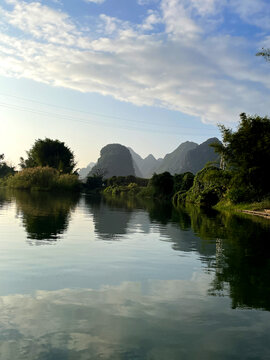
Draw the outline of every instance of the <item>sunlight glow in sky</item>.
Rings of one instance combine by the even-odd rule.
[[[109,143],[118,142],[131,147],[142,156],[152,153],[158,158],[175,149],[182,141],[191,140],[199,143],[210,137],[220,135],[215,124],[222,123],[235,127],[241,112],[263,115],[269,114],[270,66],[261,58],[255,57],[255,53],[263,47],[270,47],[270,3],[266,0],[60,0],[35,1],[0,0],[0,153],[5,153],[7,159],[16,164],[37,138],[51,137],[64,141],[73,149],[80,167],[96,160],[101,147]]]

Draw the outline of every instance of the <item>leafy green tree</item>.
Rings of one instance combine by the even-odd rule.
[[[187,191],[192,187],[195,175],[190,172],[185,172],[187,173],[178,174],[174,175],[174,188],[173,192],[175,193],[180,191],[182,192]]]
[[[13,175],[15,172],[14,167],[10,167],[4,160],[4,154],[0,154],[0,178],[3,178],[9,175]]]
[[[168,197],[172,195],[173,191],[174,183],[174,179],[172,175],[168,172],[165,172],[161,174],[154,174],[150,180],[149,184],[153,189],[153,195],[156,197]]]
[[[222,157],[226,165],[226,169],[232,173],[232,185],[231,190],[235,202],[259,200],[270,192],[270,119],[267,117],[253,116],[249,116],[244,113],[240,114],[240,122],[237,130],[234,132],[222,125],[219,126],[223,137],[223,144],[217,143],[212,145],[215,149]],[[238,191],[240,197],[238,198]]]
[[[93,190],[102,188],[103,184],[103,178],[102,176],[94,175],[92,176],[88,176],[86,182],[86,188],[89,190]]]
[[[54,140],[46,138],[43,140],[39,139],[35,141],[35,142],[31,149],[27,152],[28,158],[26,159],[21,158],[20,165],[23,168],[28,168],[40,166],[43,167],[47,166],[56,169],[62,173],[72,173],[76,165],[73,152],[66,146],[64,142],[60,142],[59,140]]]

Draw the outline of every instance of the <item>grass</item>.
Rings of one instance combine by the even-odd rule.
[[[257,211],[266,209],[270,209],[270,199],[268,198],[259,202],[245,203],[233,204],[228,200],[223,200],[213,207],[214,209],[218,210],[239,211],[246,210]]]

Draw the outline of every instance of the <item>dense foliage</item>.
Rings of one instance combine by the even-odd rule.
[[[178,206],[179,205],[184,202],[189,202],[194,203],[201,206],[211,206],[215,205],[222,199],[226,192],[228,188],[230,182],[231,176],[229,172],[220,169],[214,166],[208,166],[198,172],[194,179],[193,184],[189,191],[186,192],[180,191],[174,195],[173,200],[174,204]]]
[[[53,140],[47,138],[43,140],[39,139],[35,141],[34,145],[32,147],[27,153],[28,158],[26,159],[21,158],[20,166],[23,168],[33,168],[38,166],[43,167],[47,166],[55,169],[62,173],[69,174],[73,172],[76,165],[73,152],[62,142],[58,140]]]
[[[194,175],[190,172],[185,172],[187,173],[177,174],[174,177],[174,185],[173,192],[174,194],[178,192],[185,192],[189,190],[192,187],[194,179]]]
[[[88,176],[85,183],[85,187],[86,189],[91,191],[94,190],[101,189],[104,183],[103,178],[102,176],[98,175],[94,175],[92,176]]]
[[[0,154],[0,179],[10,175],[13,175],[15,172],[14,167],[9,166],[4,160],[4,154]]]
[[[134,175],[130,175],[128,176],[114,176],[108,179],[107,178],[106,184],[107,182],[107,186],[115,186],[113,185],[122,186],[127,186],[131,183],[134,183],[138,185],[139,186],[147,186],[149,181],[148,179],[145,179],[133,176]]]
[[[150,187],[152,187],[153,191],[153,196],[156,197],[168,197],[172,195],[173,194],[174,182],[173,177],[169,172],[165,172],[161,174],[154,174],[150,180],[150,184],[149,182]]]
[[[13,176],[8,178],[7,185],[11,188],[19,189],[36,190],[52,190],[56,189],[71,190],[79,190],[79,183],[78,176],[73,174],[62,174],[55,169],[48,167],[36,167],[34,168],[27,168],[17,173]]]
[[[215,149],[221,156],[223,160],[224,166],[232,175],[232,179],[228,195],[231,201],[235,202],[250,201],[254,201],[259,200],[266,196],[270,193],[270,120],[268,117],[248,116],[244,113],[240,115],[240,123],[237,130],[234,132],[224,126],[220,126],[223,138],[223,144],[218,143],[214,145]]]

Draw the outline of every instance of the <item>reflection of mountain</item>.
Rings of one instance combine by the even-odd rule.
[[[94,214],[96,230],[108,236],[126,232],[130,228],[134,231],[135,227],[146,234],[152,231],[160,233],[160,240],[172,242],[172,248],[177,251],[198,253],[206,270],[216,274],[209,293],[213,295],[224,294],[231,296],[233,307],[245,307],[270,309],[270,224],[268,220],[260,219],[256,222],[248,218],[227,213],[221,213],[214,211],[206,212],[196,207],[188,207],[178,211],[172,210],[170,204],[159,204],[155,202],[140,202],[139,208],[144,210],[140,212],[140,218],[135,219],[136,211],[131,214],[132,205],[138,208],[137,203],[127,202],[129,210],[124,215],[123,200],[114,205],[113,199],[110,199],[110,209],[108,207],[103,218],[103,208],[99,208],[98,213],[95,209]],[[121,225],[120,230],[115,228],[112,223]],[[147,210],[149,217],[145,216],[145,210]],[[229,288],[229,294],[224,290]]]
[[[177,212],[172,208],[171,202],[161,202],[149,200],[147,201],[133,199],[115,198],[109,197],[98,203],[94,206],[90,198],[89,203],[92,210],[94,218],[95,228],[101,237],[105,239],[115,238],[120,234],[125,234],[129,228],[133,231],[136,228],[145,233],[149,233],[151,228],[160,233],[162,239],[173,243],[173,249],[179,251],[189,252],[193,251],[197,252],[201,255],[204,262],[208,262],[216,253],[216,248],[215,241],[206,241],[202,242],[200,238],[194,235],[194,233],[190,230],[191,226],[190,216],[185,211]],[[143,209],[138,215],[138,209]],[[120,228],[117,226],[121,224]]]
[[[99,199],[96,200],[90,197],[85,196],[85,201],[86,205],[93,216],[93,220],[95,228],[95,231],[98,237],[104,240],[115,240],[127,233],[127,228],[131,215],[131,210],[121,208],[113,206],[109,206],[106,202]]]
[[[49,241],[58,239],[66,230],[68,226],[70,213],[75,207],[79,198],[79,194],[71,194],[67,193],[61,194],[56,193],[52,194],[43,192],[32,192],[16,191],[15,196],[18,211],[22,214],[23,224],[27,232],[28,239],[33,240],[49,240]],[[33,244],[38,245],[43,243],[35,241],[30,243]]]

